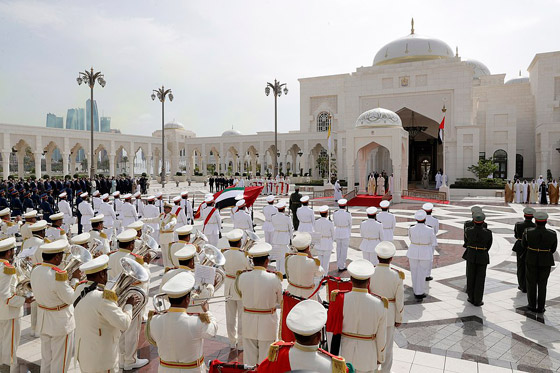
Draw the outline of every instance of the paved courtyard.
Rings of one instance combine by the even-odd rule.
[[[405,271],[405,307],[403,325],[396,331],[394,372],[508,372],[515,371],[538,372],[560,372],[560,271],[553,269],[549,281],[546,313],[538,317],[526,311],[526,296],[516,289],[515,258],[512,254],[513,238],[513,225],[522,215],[523,205],[505,204],[499,199],[470,198],[453,202],[449,205],[436,205],[434,215],[440,220],[439,245],[434,262],[433,281],[429,282],[429,296],[419,303],[413,298],[406,249],[408,244],[407,229],[413,223],[412,214],[422,203],[404,203],[393,206],[391,211],[397,215],[397,228],[395,232],[395,243],[398,249],[394,264]],[[483,206],[489,227],[494,233],[494,242],[490,252],[491,262],[488,268],[483,308],[476,308],[466,301],[465,286],[465,263],[461,260],[463,236],[462,224],[470,215],[470,208],[474,203]],[[219,323],[218,337],[205,342],[205,360],[217,358],[223,361],[241,360],[242,355],[230,349],[226,335],[225,315],[223,302],[210,306]],[[22,337],[19,353],[22,371],[39,372],[40,356],[40,341],[29,334],[29,309],[22,322]],[[366,217],[364,208],[349,208],[354,216],[349,260],[361,258],[359,250],[359,224]],[[138,372],[156,372],[158,367],[157,350],[147,343],[142,334],[140,344],[139,357],[150,358],[150,364]],[[202,184],[194,184],[190,187],[171,185],[164,191],[172,196],[184,188],[196,196],[196,207],[206,190]],[[150,265],[152,276],[150,296],[158,292],[163,270],[160,261]],[[253,209],[258,234],[263,237],[262,228],[264,199],[259,197]],[[546,206],[542,209],[550,214],[550,226],[557,231],[560,227],[560,207]],[[229,211],[223,210],[222,215],[226,232],[232,228]],[[330,274],[349,277],[336,271],[334,252],[331,258]],[[226,247],[226,240],[220,240],[220,247]],[[154,193],[159,189],[157,185],[151,188]],[[324,202],[314,204],[315,209]],[[203,225],[200,220],[195,227]],[[560,261],[557,253],[555,260]],[[540,205],[533,206],[541,210]]]

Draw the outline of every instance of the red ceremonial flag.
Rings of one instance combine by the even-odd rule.
[[[439,127],[438,140],[440,144],[442,144],[444,139],[444,130],[445,120],[445,116],[444,116],[441,122]]]

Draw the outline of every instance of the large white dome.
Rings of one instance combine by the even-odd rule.
[[[184,129],[184,125],[174,120],[173,121],[165,124],[165,129]]]
[[[397,126],[402,126],[402,122],[399,116],[394,112],[387,109],[381,108],[376,108],[367,111],[361,114],[358,118],[355,124],[356,128],[380,127]]]
[[[474,71],[474,75],[473,78],[476,79],[481,77],[482,76],[491,75],[491,73],[487,66],[481,62],[477,60],[471,59],[467,59],[463,61],[469,66],[472,67]]]
[[[412,25],[411,34],[391,42],[382,47],[377,53],[374,58],[373,65],[395,64],[400,63],[449,58],[454,56],[453,52],[450,46],[441,40],[434,38],[419,35],[414,32],[414,23],[412,20]]]
[[[243,134],[241,132],[237,130],[231,129],[232,130],[227,130],[222,133],[222,136],[239,136]]]

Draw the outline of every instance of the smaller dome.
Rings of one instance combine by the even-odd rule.
[[[241,136],[242,134],[241,132],[237,130],[231,129],[232,130],[227,130],[222,133],[222,136]]]
[[[359,128],[376,127],[398,126],[402,126],[402,122],[399,116],[394,112],[387,109],[381,108],[376,108],[367,111],[361,114],[356,121],[355,126]]]
[[[520,77],[512,79],[511,79],[505,82],[505,84],[514,84],[527,83],[530,81],[528,77]]]
[[[481,62],[477,60],[471,59],[467,59],[463,61],[469,66],[473,68],[474,72],[474,74],[473,79],[477,79],[483,76],[491,75],[491,73],[487,66]]]
[[[167,129],[184,129],[184,126],[180,123],[174,120],[173,121],[165,124],[164,128]]]

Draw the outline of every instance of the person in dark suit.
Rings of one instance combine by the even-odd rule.
[[[467,263],[467,287],[468,301],[475,306],[479,307],[484,304],[482,300],[483,296],[487,265],[489,264],[489,256],[488,252],[492,244],[492,232],[483,226],[485,215],[481,212],[476,212],[473,216],[473,221],[474,225],[466,230],[465,234],[464,245],[467,249],[463,256]]]
[[[294,192],[290,195],[289,204],[289,209],[291,210],[292,214],[292,219],[294,228],[297,232],[299,225],[299,220],[296,213],[298,208],[302,205],[300,199],[301,201],[302,194],[300,194],[299,190],[299,186],[296,186]]]
[[[540,195],[540,204],[548,204],[547,194],[548,186],[547,188],[547,184],[544,180],[539,187]]]
[[[522,238],[524,233],[527,228],[535,227],[535,223],[532,221],[535,211],[532,207],[528,207],[523,210],[524,216],[524,220],[516,223],[514,227],[514,236],[516,240],[512,250],[516,253],[517,259],[517,269],[518,289],[524,293],[527,293],[526,286],[526,267],[525,258],[526,250],[522,244]]]
[[[541,313],[545,312],[545,308],[547,285],[548,280],[552,266],[555,264],[553,255],[557,247],[557,235],[555,231],[546,228],[548,214],[544,212],[538,212],[534,214],[536,227],[526,229],[523,235],[522,244],[526,251],[526,255],[525,259],[526,265],[526,280],[528,304],[528,309],[534,312]]]

